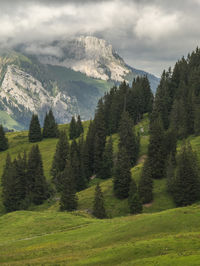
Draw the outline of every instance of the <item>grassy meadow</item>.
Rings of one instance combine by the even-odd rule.
[[[112,179],[104,180],[94,178],[90,183],[88,188],[78,193],[78,210],[71,213],[59,212],[59,195],[56,195],[39,206],[32,206],[28,211],[21,211],[5,214],[0,199],[0,265],[170,265],[200,265],[200,205],[196,204],[192,206],[183,208],[175,208],[173,201],[167,191],[166,179],[154,180],[154,202],[143,206],[143,214],[130,216],[127,199],[123,200],[116,199],[113,194],[113,188]],[[32,145],[28,141],[28,131],[7,133],[9,141],[9,150],[0,154],[0,174],[1,176],[8,151],[13,159],[20,152],[29,151]],[[147,151],[149,139],[148,131],[149,123],[148,117],[146,116],[135,128],[136,132],[140,133],[140,140],[141,146],[139,159],[137,165],[131,169],[132,176],[138,183]],[[42,155],[45,175],[50,182],[50,170],[56,145],[58,139],[46,139],[38,143]],[[95,219],[91,214],[95,186],[97,182],[101,183],[108,219],[102,220]],[[200,160],[200,137],[191,136],[189,139]],[[115,157],[118,149],[119,138],[116,133],[113,137]],[[84,122],[85,136],[90,122]],[[59,128],[68,130],[69,125],[63,125]],[[181,142],[177,147],[180,148]]]

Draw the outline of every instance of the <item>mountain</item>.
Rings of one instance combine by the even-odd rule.
[[[28,128],[29,123],[32,113],[38,113],[41,124],[46,113],[51,107],[58,123],[64,123],[69,122],[71,116],[81,114],[82,120],[92,119],[98,99],[115,84],[117,84],[125,79],[127,82],[131,82],[135,76],[147,74],[151,83],[153,91],[158,84],[159,79],[145,72],[130,67],[124,61],[114,50],[111,45],[104,40],[89,36],[76,38],[72,40],[56,41],[50,44],[23,44],[12,50],[0,50],[0,122],[9,129],[19,130]]]
[[[41,63],[66,67],[85,74],[90,77],[107,81],[110,80],[117,82],[121,82],[125,80],[128,82],[132,82],[133,78],[143,75],[147,75],[151,84],[153,92],[155,92],[158,85],[159,79],[156,77],[144,71],[133,68],[125,63],[124,61],[117,53],[113,48],[111,44],[104,40],[93,36],[82,36],[69,40],[56,41],[50,44],[38,44],[37,46],[33,45],[24,45],[22,51],[31,54],[36,54],[37,58]]]

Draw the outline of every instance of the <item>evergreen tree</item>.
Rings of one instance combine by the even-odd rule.
[[[94,122],[92,121],[90,121],[88,132],[86,137],[86,141],[84,142],[83,153],[83,157],[82,155],[84,168],[85,173],[85,177],[89,180],[89,178],[93,175],[94,171],[94,149],[95,131]]]
[[[43,133],[43,138],[54,138],[58,136],[58,130],[52,110],[50,109],[48,114],[47,112],[45,118],[44,122]]]
[[[103,194],[101,190],[101,188],[99,184],[97,184],[95,189],[95,193],[93,207],[93,215],[98,218],[101,219],[106,218],[106,213],[104,205],[104,199]]]
[[[51,171],[52,179],[58,191],[60,191],[62,188],[62,177],[61,173],[64,171],[67,159],[69,159],[69,144],[68,139],[66,133],[66,131],[61,131],[59,135],[59,139],[56,146],[56,150],[54,156]]]
[[[102,165],[103,157],[103,153],[105,148],[106,140],[106,133],[104,116],[103,103],[103,102],[101,99],[98,104],[97,110],[96,113],[94,120],[94,128],[95,132],[94,143],[94,171],[97,175],[101,169]]]
[[[151,173],[151,178],[158,179],[165,177],[166,157],[165,139],[165,135],[162,123],[162,121],[159,117],[157,118],[151,122],[150,129],[150,140],[148,148],[148,166],[149,170]]]
[[[63,211],[72,211],[77,209],[77,199],[75,186],[75,181],[73,169],[71,165],[70,161],[67,160],[65,169],[64,170],[62,174],[63,186],[62,192],[61,193],[60,206],[60,210]]]
[[[40,125],[38,118],[38,115],[34,114],[33,113],[29,128],[29,132],[28,136],[29,138],[29,142],[37,142],[42,140],[42,137]]]
[[[143,167],[141,176],[138,187],[139,196],[143,204],[150,203],[153,199],[153,183],[151,174],[151,170],[150,168],[148,158],[145,162]]]
[[[13,171],[13,167],[10,156],[11,155],[7,154],[6,163],[4,167],[2,178],[2,194],[3,204],[7,212],[9,212],[15,210],[14,206],[15,202],[13,204],[12,195],[14,193],[13,186],[13,174],[12,176]]]
[[[69,137],[71,140],[77,137],[77,127],[75,117],[73,116],[70,123],[69,132]]]
[[[136,162],[138,157],[139,151],[139,139],[140,138],[136,137],[133,127],[133,122],[127,112],[123,112],[120,122],[119,131],[119,135],[120,139],[119,143],[119,147],[125,147],[126,150],[129,157],[129,159],[132,167]]]
[[[75,139],[72,142],[70,149],[70,160],[71,164],[74,174],[75,183],[76,187],[76,191],[80,191],[86,188],[86,184],[87,184],[84,172],[83,171],[82,164],[81,159],[82,161],[81,154],[81,150],[79,149],[83,148],[80,146],[81,144],[78,145]]]
[[[98,177],[103,179],[107,179],[112,177],[113,161],[113,146],[112,137],[110,137],[105,147],[105,149],[103,154],[102,165],[98,175]]]
[[[120,147],[116,164],[114,180],[114,193],[117,198],[122,199],[127,198],[129,194],[130,185],[131,179],[131,170],[130,172],[131,167],[129,155],[128,156],[127,151],[124,147]]]
[[[137,186],[134,180],[132,180],[130,186],[128,202],[131,215],[132,214],[137,214],[142,212],[142,204],[139,197],[138,192]]]
[[[47,197],[48,193],[48,189],[46,181],[43,170],[43,165],[41,156],[38,145],[34,145],[31,150],[29,154],[27,166],[27,177],[28,177],[27,181],[28,195],[31,202],[38,205],[42,203]]]
[[[192,204],[198,200],[200,199],[200,185],[199,172],[196,154],[193,152],[191,146],[188,144],[183,146],[178,156],[176,173],[174,177],[173,184],[172,195],[177,206],[184,206]]]
[[[78,117],[76,125],[77,129],[76,130],[76,137],[78,137],[84,132],[83,125],[82,124],[80,115],[78,115]]]
[[[8,149],[8,140],[5,136],[5,133],[2,125],[0,125],[0,151],[4,151]]]

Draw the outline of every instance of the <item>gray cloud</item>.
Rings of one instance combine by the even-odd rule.
[[[163,69],[173,65],[177,59],[191,51],[199,44],[200,38],[199,16],[200,10],[200,0],[182,0],[172,1],[154,0],[150,1],[144,0],[109,0],[105,1],[81,0],[66,1],[62,0],[32,0],[28,1],[20,0],[4,0],[0,2],[0,15],[1,19],[0,36],[0,43],[4,46],[12,46],[20,43],[27,42],[31,43],[30,49],[35,52],[38,46],[37,43],[46,42],[68,38],[79,35],[87,35],[89,34],[104,38],[109,41],[125,60],[134,67],[140,68],[146,70],[155,74],[160,75]],[[60,53],[58,50],[46,45],[46,51],[52,54]],[[40,53],[46,52],[41,49]]]

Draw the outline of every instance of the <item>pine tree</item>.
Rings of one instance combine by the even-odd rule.
[[[178,156],[176,173],[174,177],[172,193],[172,195],[177,206],[184,206],[192,204],[198,200],[200,199],[200,181],[198,165],[196,154],[193,152],[190,144],[185,144],[182,148]]]
[[[144,164],[142,171],[141,177],[139,182],[138,189],[139,196],[143,204],[150,203],[153,199],[153,183],[151,174],[151,170],[149,164],[148,157]]]
[[[103,179],[107,179],[112,177],[113,161],[113,146],[112,137],[110,137],[105,147],[104,154],[103,152],[102,164],[101,168],[98,174],[98,177]]]
[[[130,159],[129,158],[132,167],[136,162],[138,157],[139,151],[139,141],[138,137],[136,137],[133,127],[133,122],[128,113],[124,111],[121,117],[119,129],[119,135],[120,139],[119,143],[119,147],[125,147],[125,148]]]
[[[76,124],[76,129],[77,127],[76,132],[76,137],[78,137],[84,132],[83,125],[82,124],[80,115],[78,115],[77,123]]]
[[[151,178],[156,179],[160,179],[164,177],[165,177],[166,158],[165,139],[165,135],[164,130],[162,125],[162,121],[158,116],[158,118],[151,122],[150,129],[150,140],[148,148],[148,166],[149,170],[151,173]]]
[[[0,125],[0,151],[4,151],[8,149],[8,140],[5,136],[5,133],[2,125]]]
[[[142,204],[138,194],[138,191],[137,186],[134,180],[132,180],[130,186],[128,202],[131,215],[132,214],[137,214],[142,212]]]
[[[97,218],[101,219],[106,218],[106,213],[104,205],[104,199],[103,194],[101,190],[101,188],[99,184],[97,184],[95,189],[95,193],[93,207],[93,215]]]
[[[77,143],[75,139],[72,142],[70,149],[70,160],[71,164],[74,174],[76,189],[76,191],[80,191],[86,188],[86,181],[84,173],[82,172],[81,163],[81,159],[80,148],[81,148]]]
[[[103,153],[105,148],[106,140],[106,133],[104,116],[103,103],[102,99],[101,99],[98,104],[97,110],[96,113],[94,120],[94,128],[95,132],[94,143],[94,171],[97,175],[101,169],[102,165],[103,157]]]
[[[47,112],[45,118],[44,122],[43,133],[43,138],[56,138],[58,135],[58,130],[52,110],[50,109],[48,114]]]
[[[82,154],[84,169],[85,173],[85,177],[89,180],[89,178],[93,175],[94,171],[94,149],[95,131],[94,122],[92,121],[90,121],[88,132],[86,137],[86,141],[84,143],[83,152],[83,156]]]
[[[58,191],[60,191],[62,188],[62,178],[61,173],[64,171],[66,163],[66,160],[69,159],[69,146],[68,139],[66,133],[66,131],[61,131],[59,135],[59,139],[57,143],[51,170],[52,179]]]
[[[2,178],[2,194],[3,204],[7,212],[15,210],[14,209],[13,202],[11,196],[12,198],[13,188],[12,190],[13,185],[12,170],[12,164],[11,159],[9,154],[7,154],[6,162],[4,168]]]
[[[71,165],[70,161],[67,160],[66,166],[62,174],[63,186],[61,194],[60,205],[60,210],[63,211],[72,211],[77,209],[77,199],[75,186],[75,181],[73,169]]]
[[[71,140],[77,137],[77,127],[75,117],[73,116],[70,123],[69,132],[69,137]]]
[[[129,155],[127,153],[126,149],[123,147],[121,147],[118,153],[118,156],[116,164],[114,180],[114,193],[117,198],[122,199],[127,198],[129,194],[130,185],[131,179],[131,170],[130,172],[131,167]]]
[[[46,181],[43,170],[43,165],[41,156],[38,145],[34,145],[31,150],[29,154],[27,168],[27,177],[28,177],[27,181],[28,195],[31,202],[38,205],[42,203],[47,197],[48,193],[48,189]]]
[[[42,140],[42,137],[40,124],[38,119],[38,115],[34,114],[33,113],[29,128],[29,132],[28,136],[29,138],[29,142],[37,142]]]

